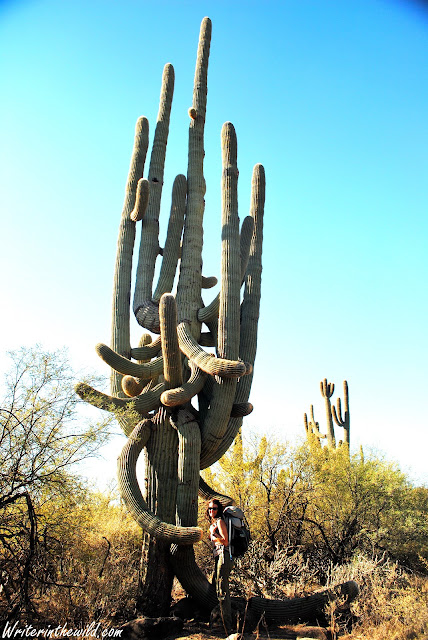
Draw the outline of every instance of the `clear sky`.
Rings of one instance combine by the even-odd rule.
[[[74,366],[108,373],[93,351],[96,342],[109,342],[111,293],[117,234],[136,118],[146,114],[154,132],[163,65],[172,62],[176,74],[161,223],[165,227],[172,181],[177,173],[186,173],[188,118],[200,21],[207,14],[213,21],[206,130],[206,194],[204,275],[220,275],[220,129],[227,119],[234,123],[238,137],[240,218],[248,214],[252,166],[259,161],[265,166],[267,178],[263,287],[258,353],[251,399],[256,409],[246,420],[247,429],[273,432],[287,439],[303,433],[303,415],[312,402],[322,427],[326,420],[318,383],[325,377],[336,383],[335,401],[345,378],[349,383],[352,445],[377,448],[417,479],[428,482],[427,362],[428,100],[428,12],[425,3],[401,0],[163,1],[122,0],[3,0],[0,4],[0,111],[1,239],[0,263],[2,302],[0,349],[3,359],[4,351],[38,342],[50,349],[68,345]],[[118,445],[105,454],[114,467]],[[136,341],[140,332],[136,323],[133,332]]]

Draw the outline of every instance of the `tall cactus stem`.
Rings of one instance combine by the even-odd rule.
[[[176,525],[186,527],[193,527],[197,525],[198,509],[199,465],[201,442],[201,436],[199,426],[194,417],[190,412],[182,408],[178,410],[177,417],[171,416],[171,424],[177,429],[179,446],[178,453],[178,479],[176,509]]]
[[[158,116],[151,155],[148,179],[150,186],[150,195],[147,209],[142,226],[138,265],[134,295],[134,313],[138,322],[149,330],[153,330],[152,326],[147,326],[147,315],[144,311],[144,304],[151,302],[154,271],[156,259],[159,251],[159,218],[161,198],[164,176],[165,156],[169,130],[170,114],[174,88],[174,67],[168,63],[164,68]]]
[[[172,191],[171,209],[165,245],[163,252],[163,258],[157,286],[153,296],[153,301],[158,303],[163,293],[172,291],[178,261],[181,251],[181,242],[186,202],[187,181],[184,175],[178,175],[175,179]]]
[[[251,207],[250,214],[254,220],[254,227],[246,276],[243,301],[241,305],[241,320],[239,353],[242,360],[254,365],[257,347],[257,331],[259,316],[261,289],[263,230],[263,224],[265,197],[265,173],[264,168],[260,163],[254,166],[252,181]],[[223,439],[219,442],[216,450],[201,454],[201,469],[207,468],[220,459],[232,444],[242,425],[242,417],[236,418],[230,417]],[[253,375],[252,373],[239,378],[234,403],[244,403],[248,401]]]
[[[334,392],[334,383],[328,383],[326,378],[320,382],[320,388],[321,394],[324,398],[325,402],[327,425],[327,436],[328,446],[333,449],[337,448],[336,447],[336,443],[333,422],[331,403],[330,399]]]
[[[241,281],[242,283],[244,280],[248,263],[252,237],[254,228],[254,219],[250,216],[246,216],[243,221],[241,229],[240,240]],[[198,320],[205,323],[218,318],[220,303],[220,294],[218,294],[208,306],[198,309]]]
[[[164,374],[165,388],[169,389],[177,387],[182,384],[182,365],[177,334],[177,311],[175,298],[170,294],[164,294],[160,301],[159,309],[162,349],[164,365]]]
[[[206,187],[203,171],[204,155],[204,135],[207,93],[207,85],[208,65],[211,36],[211,22],[209,18],[204,18],[201,24],[194,83],[192,113],[189,129],[189,140],[187,186],[187,203],[185,224],[183,238],[179,280],[177,287],[177,302],[179,317],[179,322],[185,320],[190,322],[190,332],[195,338],[199,338],[200,324],[197,319],[197,312],[199,307],[202,272],[203,219],[205,204],[204,198]]]
[[[123,209],[119,227],[116,258],[114,273],[112,315],[112,322],[111,345],[114,350],[127,358],[130,354],[130,300],[132,265],[132,260],[135,238],[135,224],[130,217],[135,205],[137,185],[143,173],[148,146],[148,139],[149,129],[148,120],[144,117],[140,117],[136,123],[134,144],[126,187]],[[121,386],[122,375],[113,371],[111,375],[111,394],[119,397],[124,395]]]

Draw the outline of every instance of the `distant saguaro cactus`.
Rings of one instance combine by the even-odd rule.
[[[90,404],[115,413],[128,439],[118,459],[118,478],[121,495],[129,510],[144,532],[138,608],[146,614],[164,614],[168,611],[174,574],[199,606],[211,609],[217,604],[215,589],[196,565],[193,545],[201,539],[202,531],[197,525],[198,493],[205,499],[218,498],[224,505],[233,502],[231,498],[220,495],[200,478],[200,471],[216,462],[232,444],[242,424],[242,418],[253,410],[249,398],[256,352],[261,280],[262,229],[265,194],[265,175],[263,165],[257,164],[253,171],[250,215],[239,225],[237,190],[238,179],[236,134],[232,123],[226,123],[222,130],[222,228],[220,293],[206,306],[202,300],[202,291],[216,284],[216,278],[202,275],[203,218],[205,205],[204,142],[208,62],[211,34],[211,20],[204,18],[201,28],[190,117],[187,177],[178,174],[173,185],[170,215],[165,247],[159,247],[159,217],[174,79],[174,69],[169,63],[164,70],[159,111],[147,180],[142,177],[148,146],[148,122],[144,117],[138,120],[119,233],[114,280],[111,347],[99,343],[96,348],[99,355],[112,369],[110,396],[83,384],[77,386],[77,393]],[[142,225],[133,301],[134,318],[151,334],[144,333],[137,348],[130,346],[131,279],[136,226],[141,221]],[[318,594],[315,599],[305,598],[303,611],[321,606],[329,598]],[[145,476],[141,488],[137,478],[136,462],[144,450]],[[153,289],[156,260],[161,254],[162,260],[157,287]],[[290,613],[298,614],[299,605],[292,601]],[[287,617],[287,604],[281,603],[281,613]],[[344,586],[345,592],[355,592],[353,585]],[[203,347],[215,347],[215,355]],[[255,607],[264,607],[258,598]]]
[[[314,412],[314,408],[311,404],[310,411],[310,420],[308,423],[308,418],[306,412],[304,415],[304,424],[306,433],[308,437],[315,437],[318,443],[321,444],[320,440],[328,437],[324,434],[322,434],[320,430],[319,423],[315,421]]]
[[[345,411],[342,418],[340,397],[337,400],[337,412],[330,399],[334,393],[335,385],[328,382],[326,378],[320,382],[320,388],[321,394],[325,400],[325,404],[327,421],[327,435],[321,434],[319,424],[314,417],[314,409],[312,404],[310,410],[310,418],[309,422],[306,412],[304,415],[304,426],[308,438],[315,437],[318,444],[321,444],[320,439],[327,438],[328,447],[332,449],[336,449],[336,440],[333,422],[333,418],[337,425],[344,428],[344,439],[339,441],[338,445],[346,444],[349,449],[350,439],[350,421],[349,404],[348,385],[346,379],[343,383],[344,393],[344,407]]]

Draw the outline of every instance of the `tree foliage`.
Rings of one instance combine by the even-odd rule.
[[[0,570],[1,589],[13,614],[21,610],[32,611],[31,584],[35,578],[35,568],[42,546],[40,536],[49,537],[50,514],[54,514],[58,499],[72,501],[82,490],[82,483],[72,471],[77,462],[95,454],[108,436],[109,420],[93,425],[79,415],[73,385],[75,378],[64,351],[47,352],[37,347],[33,349],[23,349],[10,354],[12,365],[6,376],[0,407]]]
[[[412,567],[422,566],[428,557],[428,488],[414,487],[398,466],[375,455],[349,454],[347,447],[334,450],[312,446],[310,441],[294,447],[267,436],[253,439],[245,446],[238,440],[233,451],[223,457],[208,479],[216,488],[232,496],[244,508],[250,522],[253,539],[263,544],[265,558],[276,563],[278,548],[290,556],[297,553],[317,567],[320,579],[326,578],[330,564],[342,564],[350,560],[355,553],[377,554],[385,552]]]

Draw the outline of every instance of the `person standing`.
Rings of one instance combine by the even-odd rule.
[[[215,562],[214,577],[217,597],[219,602],[222,619],[226,629],[229,633],[232,628],[232,619],[231,604],[229,584],[229,576],[232,568],[233,562],[230,556],[229,545],[229,538],[226,524],[223,518],[223,506],[218,500],[214,499],[208,502],[206,514],[210,523],[210,539],[213,546],[213,553]]]

